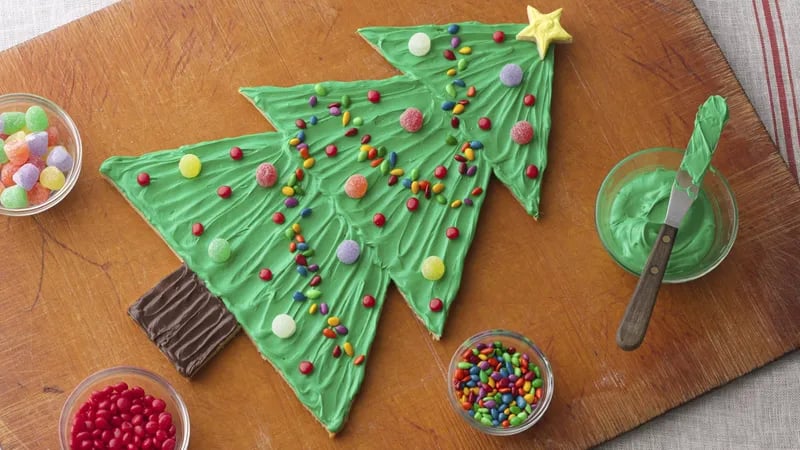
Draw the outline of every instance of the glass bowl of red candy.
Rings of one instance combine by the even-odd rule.
[[[190,432],[190,423],[187,408],[181,397],[169,383],[157,375],[139,368],[122,366],[102,370],[84,379],[69,396],[61,412],[59,428],[62,450],[124,449],[129,450],[188,450]]]
[[[76,183],[80,173],[82,158],[82,147],[81,138],[75,123],[63,109],[48,99],[28,93],[0,94],[0,215],[13,216],[27,216],[46,211],[64,199]]]

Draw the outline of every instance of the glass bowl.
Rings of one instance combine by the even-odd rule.
[[[63,187],[50,195],[46,201],[40,204],[17,209],[11,209],[0,206],[0,215],[15,216],[26,216],[40,213],[51,208],[65,198],[75,185],[80,174],[82,158],[82,145],[80,135],[74,122],[66,112],[52,101],[36,95],[24,93],[14,93],[10,94],[0,95],[0,112],[10,112],[15,111],[26,112],[30,106],[38,105],[46,112],[50,126],[54,127],[58,130],[59,144],[64,146],[73,158],[73,167],[66,175],[65,183]]]
[[[172,422],[176,429],[175,442],[176,440],[175,450],[184,450],[188,449],[190,434],[190,422],[187,408],[181,397],[169,383],[161,377],[143,369],[125,366],[119,366],[102,370],[91,375],[82,381],[69,396],[62,409],[59,421],[59,435],[62,450],[70,450],[71,431],[76,413],[80,410],[82,404],[87,401],[94,392],[101,391],[106,387],[115,385],[121,382],[127,383],[130,388],[141,387],[145,393],[161,399],[167,404],[165,410],[172,415]]]
[[[503,436],[515,435],[529,429],[542,418],[552,400],[554,389],[554,378],[550,363],[543,353],[531,340],[520,334],[506,330],[496,329],[481,332],[465,340],[454,353],[449,368],[447,378],[448,395],[454,411],[470,425],[480,431],[490,435]],[[491,381],[495,372],[498,380],[503,380],[502,376],[490,367],[483,371],[481,351],[488,352],[486,364],[492,357],[503,356],[493,349],[499,347],[515,351],[507,354],[512,360],[516,357],[524,360],[521,355],[527,355],[530,364],[536,365],[529,380],[524,373],[507,377],[515,385],[517,376],[524,380],[519,387],[509,385],[497,390],[508,388],[512,392],[503,392],[510,395],[515,399],[511,402],[518,407],[516,398],[525,394],[526,382],[532,383],[529,391],[535,400],[529,410],[518,424],[512,424],[505,429],[500,419],[510,420],[504,416],[510,407],[502,408],[506,402],[502,397],[503,393],[491,395],[485,391],[494,389],[488,383],[498,386],[504,381]],[[469,390],[479,389],[472,402],[478,406],[469,407],[469,402],[463,404],[460,396],[465,388]],[[474,417],[478,413],[488,420],[479,420]],[[482,414],[478,402],[482,400],[484,411]],[[484,391],[485,397],[480,398],[480,389]],[[466,373],[478,370],[478,374]],[[473,351],[480,348],[477,356]],[[496,420],[492,408],[496,410]],[[472,381],[476,386],[469,386]],[[498,425],[491,422],[493,418]],[[518,388],[523,392],[516,392]]]
[[[660,168],[672,170],[678,170],[684,154],[683,150],[671,148],[653,148],[640,151],[630,155],[618,163],[607,175],[598,192],[596,203],[596,228],[601,241],[613,260],[625,270],[638,277],[643,267],[646,257],[636,267],[628,258],[616,253],[617,241],[609,226],[612,206],[621,188],[633,178]],[[738,232],[738,210],[733,191],[724,176],[711,166],[702,183],[701,191],[707,200],[714,217],[714,236],[708,252],[692,267],[677,271],[668,268],[664,275],[663,283],[681,283],[700,278],[718,266],[730,252]],[[653,223],[653,229],[656,234],[661,225]],[[680,243],[681,235],[679,230],[675,245]],[[649,255],[650,246],[646,251]]]

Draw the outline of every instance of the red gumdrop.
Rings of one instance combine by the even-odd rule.
[[[527,121],[520,121],[515,124],[510,131],[510,135],[513,141],[521,145],[528,144],[532,139],[534,135],[534,131],[532,125]]]
[[[243,157],[243,152],[241,148],[237,146],[235,146],[231,148],[229,153],[231,158],[234,160],[241,160]]]
[[[230,197],[232,193],[232,190],[230,186],[224,185],[222,186],[221,186],[217,189],[217,193],[221,198],[226,199]]]
[[[47,129],[48,139],[48,146],[50,147],[54,146],[58,144],[59,134],[58,129],[54,126],[52,126]]]
[[[505,33],[502,31],[500,31],[499,30],[494,32],[492,36],[493,40],[497,43],[501,43],[504,42],[505,38]]]
[[[39,183],[36,183],[27,194],[28,198],[29,204],[34,205],[42,204],[49,199],[51,191],[43,186]]]
[[[441,311],[443,307],[443,303],[441,299],[437,298],[433,298],[429,303],[429,307],[431,311],[436,312],[437,312]]]
[[[3,165],[0,171],[0,182],[6,187],[12,186],[16,184],[13,180],[13,175],[18,171],[21,166],[15,164],[10,163]]]
[[[456,239],[459,237],[460,233],[458,228],[456,227],[448,227],[446,230],[446,237],[449,239]]]
[[[374,90],[369,90],[367,94],[367,99],[372,103],[377,103],[380,101],[381,97],[380,93],[378,91]]]
[[[381,213],[376,213],[373,217],[373,223],[378,227],[382,227],[385,225],[386,221],[386,217]]]
[[[528,178],[534,179],[537,178],[539,172],[538,167],[532,164],[526,167],[525,174]]]
[[[414,133],[420,130],[423,124],[423,115],[421,111],[416,108],[410,107],[403,112],[400,117],[400,124],[406,131]]]
[[[194,223],[192,226],[192,234],[196,236],[200,236],[203,234],[204,230],[204,226],[200,223]]]

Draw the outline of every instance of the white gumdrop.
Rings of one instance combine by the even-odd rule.
[[[272,326],[272,331],[278,338],[285,339],[291,337],[295,333],[296,329],[296,324],[293,318],[287,314],[279,314],[273,319]]]
[[[427,55],[429,52],[431,47],[431,43],[430,39],[428,35],[422,32],[418,32],[411,36],[408,42],[409,51],[412,55],[420,57]]]

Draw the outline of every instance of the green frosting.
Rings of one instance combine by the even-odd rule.
[[[102,164],[101,171],[157,230],[167,243],[204,282],[209,290],[220,297],[267,360],[271,362],[296,392],[298,397],[328,430],[335,432],[341,428],[362,382],[366,363],[357,367],[348,355],[332,358],[333,346],[351,342],[357,355],[367,354],[373,340],[389,278],[376,262],[374,248],[364,244],[358,262],[352,265],[340,264],[335,255],[336,247],[345,239],[363,240],[352,226],[337,213],[331,199],[317,193],[317,183],[309,172],[301,184],[306,192],[295,209],[285,208],[280,184],[268,189],[258,186],[255,177],[256,168],[263,162],[274,163],[282,179],[294,172],[296,165],[290,155],[280,150],[285,140],[274,132],[194,145],[133,157],[112,157]],[[299,276],[285,231],[295,223],[301,224],[301,230],[314,254],[308,257],[308,263],[318,264],[322,283],[313,289],[322,293],[318,299],[301,301],[292,299],[295,292],[309,292],[312,275]],[[271,332],[272,319],[283,312],[292,316],[297,324],[297,332],[288,339],[280,339]],[[202,175],[192,180],[181,177],[177,162],[186,153],[196,154],[203,163]],[[216,238],[227,239],[231,247],[230,259],[221,263],[215,262],[208,256],[208,245]],[[339,317],[348,330],[347,335],[329,339],[321,335],[329,316]],[[329,304],[328,316],[307,313],[311,303]],[[307,376],[299,372],[298,365],[303,359],[314,363],[314,372]],[[230,185],[234,193],[228,200],[216,196],[217,186]],[[228,153],[232,146],[242,147],[245,157],[239,161],[232,160]],[[269,283],[261,280],[257,274],[263,268],[270,268],[275,276]],[[140,172],[148,172],[151,184],[142,188],[135,179]],[[376,297],[376,304],[372,309],[362,306],[361,298],[368,294]],[[277,210],[286,215],[286,223],[277,226],[270,218]],[[206,229],[198,238],[191,233],[191,224],[201,222]],[[300,211],[311,207],[311,216],[301,218]]]
[[[302,401],[331,432],[339,431],[363,377],[363,366],[354,366],[351,356],[332,357],[333,346],[350,341],[357,355],[366,354],[373,339],[387,284],[391,278],[431,334],[440,337],[459,288],[463,268],[492,171],[510,188],[531,215],[538,216],[541,175],[545,171],[553,63],[553,49],[540,61],[534,43],[513,40],[524,25],[484,25],[472,22],[461,24],[455,62],[441,55],[453,38],[442,25],[363,29],[360,33],[406,74],[383,80],[321,83],[287,87],[243,88],[242,92],[280,131],[217,141],[129,158],[111,158],[100,167],[184,261],[230,309],[261,352],[278,369]],[[314,252],[306,254],[309,263],[319,264],[324,283],[313,290],[297,271],[295,255],[286,250],[296,222]],[[326,302],[350,332],[331,340],[323,336],[324,318],[307,313],[312,302]],[[283,341],[271,333],[271,319],[285,312],[297,321],[297,333]],[[432,40],[432,50],[425,58],[408,55],[407,39],[416,32],[426,32]],[[335,250],[345,238],[361,243],[361,256],[353,266],[339,263]],[[177,163],[186,152],[196,154],[202,161],[203,172],[195,179],[181,177]],[[255,183],[256,167],[270,161],[278,170],[280,182],[268,190]],[[433,281],[424,278],[420,269],[422,261],[429,256],[441,257],[446,267],[443,278]],[[525,72],[522,84],[511,89],[499,81],[500,70],[508,63],[519,64]],[[352,199],[344,193],[345,180],[357,173],[367,178],[369,188],[364,198]],[[422,129],[409,134],[399,123],[400,115],[409,107],[417,108],[424,116]],[[525,119],[533,125],[534,139],[526,145],[516,144],[510,137],[511,126]],[[208,249],[214,237],[228,240],[231,253],[226,260]],[[451,124],[454,114],[443,102],[469,101],[457,127]],[[293,185],[298,207],[287,208],[281,188]],[[297,365],[305,359],[315,364],[312,374],[302,376]],[[246,155],[239,162],[230,158],[227,151],[236,144]],[[150,186],[138,186],[135,176],[142,171],[150,174]],[[220,185],[231,186],[233,193],[227,200],[215,195]],[[379,300],[372,310],[360,305],[365,293]],[[278,226],[269,219],[277,210],[286,214],[286,223]],[[260,268],[271,268],[274,279],[266,283],[258,277]],[[527,165],[536,164],[540,174],[536,179],[524,176]],[[508,39],[500,45],[491,39],[494,31],[504,30]],[[191,225],[197,221],[206,227],[201,237],[191,235]],[[368,90],[380,91],[381,101],[373,104],[366,98]],[[491,131],[478,128],[480,117],[491,118]],[[451,226],[459,229],[459,238],[449,240],[445,234]],[[373,215],[381,213],[386,221],[382,228],[373,224]],[[432,298],[442,299],[443,310],[431,311]],[[537,96],[534,107],[523,105],[525,94]],[[302,182],[294,174],[295,168],[306,166]],[[329,144],[338,147],[336,156],[325,156]],[[440,165],[448,171],[441,179],[433,175]],[[299,217],[303,208],[313,208],[311,216]],[[457,51],[466,46],[472,47],[469,56]],[[328,109],[337,102],[342,116]],[[408,202],[419,202],[414,212],[407,207]],[[452,77],[445,74],[450,67],[458,72]],[[306,150],[312,159],[297,158]],[[316,96],[317,105],[310,105],[309,97]],[[472,85],[477,94],[466,95]]]
[[[451,47],[451,37],[445,25],[430,25],[398,28],[380,27],[359,29],[360,34],[381,52],[390,63],[413,78],[419,80],[427,86],[436,102],[464,99],[466,88],[457,88],[457,97],[450,97],[445,88],[457,78],[476,88],[477,96],[469,98],[470,104],[460,116],[460,130],[466,135],[483,143],[486,149],[482,156],[491,166],[498,179],[503,182],[531,215],[538,218],[541,183],[547,164],[547,142],[551,125],[550,111],[554,62],[554,45],[550,48],[545,58],[540,60],[534,43],[513,39],[526,26],[518,24],[483,24],[475,22],[460,23],[459,35],[462,45],[471,47],[471,54],[463,55]],[[424,31],[431,39],[431,51],[426,57],[415,57],[406,50],[410,35]],[[517,87],[507,87],[498,80],[501,68],[510,63],[517,64],[524,70],[523,82]],[[510,138],[511,129],[519,121],[530,121],[534,130],[534,139],[526,145],[519,145]],[[539,168],[539,176],[533,180],[525,177],[525,169],[531,163]],[[478,120],[487,116],[493,123],[490,131],[479,129]],[[452,77],[446,75],[447,69],[458,68],[460,61],[466,61],[467,67]],[[494,31],[503,31],[507,37],[503,43],[497,43],[491,39]],[[535,104],[531,107],[525,106],[523,99],[527,93],[535,96]],[[443,57],[443,51],[453,50],[457,60],[449,60]]]
[[[710,165],[712,156],[716,148],[723,128],[729,117],[727,104],[724,98],[717,96],[710,96],[698,110],[695,121],[694,129],[681,164],[680,168],[687,171],[692,176],[692,181],[695,186],[701,186],[702,180]]]
[[[628,181],[619,191],[612,203],[608,226],[612,240],[607,243],[610,251],[623,266],[635,273],[640,273],[645,264],[663,223],[676,171],[659,168],[653,171],[641,174]],[[699,264],[706,256],[712,247],[715,237],[715,219],[713,207],[702,189],[681,223],[665,275],[671,278],[684,276],[695,271]]]

